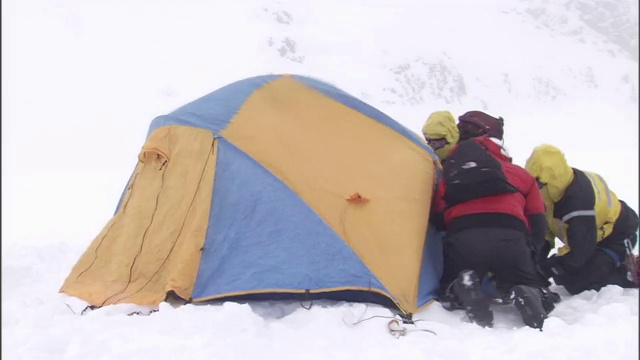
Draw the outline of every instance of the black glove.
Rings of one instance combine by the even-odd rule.
[[[542,246],[538,255],[540,260],[541,261],[547,258],[551,250],[551,244],[550,242],[545,240],[543,245]]]
[[[559,256],[554,255],[548,258],[540,260],[539,265],[540,270],[545,277],[548,278],[564,275],[565,271],[561,264],[561,260]]]

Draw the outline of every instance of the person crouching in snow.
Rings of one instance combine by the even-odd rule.
[[[577,294],[586,290],[598,290],[607,285],[616,285],[626,288],[638,287],[636,276],[625,265],[625,256],[630,262],[635,260],[631,251],[637,242],[637,234],[639,223],[638,214],[623,201],[619,200],[600,175],[570,167],[562,151],[553,145],[544,144],[535,148],[525,164],[525,168],[537,180],[546,208],[546,217],[549,227],[548,241],[555,241],[555,237],[564,244],[554,256],[541,260],[540,268],[546,277],[553,278],[556,285],[562,285],[571,294]]]
[[[521,314],[524,323],[529,327],[542,328],[544,320],[560,299],[558,295],[549,291],[548,281],[537,271],[534,254],[542,247],[547,226],[544,216],[544,204],[535,180],[524,168],[511,163],[510,158],[499,144],[501,140],[484,136],[458,142],[449,155],[443,167],[443,176],[438,184],[431,210],[442,215],[434,217],[443,221],[437,228],[445,229],[444,246],[445,265],[440,285],[465,311],[470,320],[484,327],[493,327],[493,316],[489,298],[484,294],[479,278],[491,272],[498,288],[510,297]]]
[[[437,111],[430,114],[422,129],[423,136],[428,144],[434,151],[438,157],[441,163],[445,161],[451,149],[459,140],[459,132],[453,115],[448,111]]]

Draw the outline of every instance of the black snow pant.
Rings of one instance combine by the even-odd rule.
[[[598,243],[597,250],[581,267],[563,275],[554,277],[555,284],[564,286],[567,291],[572,294],[577,294],[587,290],[598,290],[608,285],[617,285],[624,288],[633,288],[638,286],[629,279],[627,268],[624,261],[626,254],[624,242],[629,241],[632,248],[636,245],[639,220],[636,212],[621,201],[621,212],[610,235]]]
[[[528,285],[536,287],[546,287],[549,283],[537,269],[534,260],[534,255],[528,244],[527,236],[524,232],[507,228],[478,228],[462,230],[444,237],[444,269],[440,284],[443,290],[451,284],[462,270],[473,270],[481,277],[490,272],[494,274],[495,285],[501,292],[508,292],[514,285]]]

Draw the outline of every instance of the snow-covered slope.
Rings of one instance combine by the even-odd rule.
[[[495,330],[487,330],[461,321],[461,312],[445,312],[437,303],[418,315],[423,326],[439,334],[415,333],[397,340],[387,334],[386,319],[378,317],[354,327],[347,324],[360,317],[391,315],[386,309],[359,304],[330,306],[318,302],[309,312],[296,304],[234,304],[174,307],[166,304],[149,317],[126,317],[121,307],[103,308],[84,317],[74,316],[57,290],[80,255],[109,219],[133,167],[151,119],[236,80],[264,73],[298,73],[327,80],[377,107],[418,133],[430,111],[446,109],[457,115],[476,108],[506,118],[506,145],[517,164],[523,164],[533,147],[546,141],[562,148],[572,165],[601,173],[618,196],[638,211],[638,2],[631,0],[495,0],[489,1],[441,0],[304,0],[185,1],[11,0],[2,2],[2,358],[21,359],[151,358],[230,359],[276,358],[367,359],[396,357],[443,359],[463,358],[520,359],[638,359],[638,291],[612,288],[565,298],[541,332],[523,327],[514,309],[497,309]]]

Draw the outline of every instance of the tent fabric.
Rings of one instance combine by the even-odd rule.
[[[434,299],[442,269],[442,236],[428,224],[431,199],[439,170],[435,156],[422,138],[373,107],[327,83],[300,75],[267,75],[240,80],[153,120],[133,173],[113,217],[75,265],[60,291],[83,299],[96,306],[120,303],[159,304],[170,291],[192,302],[231,299],[323,298],[348,301],[371,301],[395,306],[404,313],[413,313]]]
[[[223,224],[241,223],[242,226],[218,226],[209,228],[202,256],[203,261],[200,267],[193,297],[199,300],[210,298],[210,294],[235,294],[263,288],[262,292],[283,289],[303,291],[311,286],[318,288],[336,289],[344,287],[344,274],[355,274],[350,280],[350,287],[371,288],[388,292],[361,260],[335,232],[319,219],[317,214],[291,189],[262,167],[245,165],[245,162],[256,162],[223,139],[218,142],[220,158],[217,169],[219,175],[216,180],[216,186],[228,190],[213,193],[211,219],[214,223]],[[341,259],[329,267],[326,259]],[[268,253],[270,261],[260,261]],[[260,184],[254,184],[255,179],[261,179]]]
[[[168,291],[172,290],[180,296],[189,298],[192,292],[194,278],[199,266],[200,252],[208,226],[216,158],[212,152],[213,134],[206,130],[174,126],[160,128],[150,136],[139,154],[139,162],[128,186],[119,210],[85,251],[64,283],[62,291],[79,297],[96,306],[122,302],[155,305],[164,300]]]

